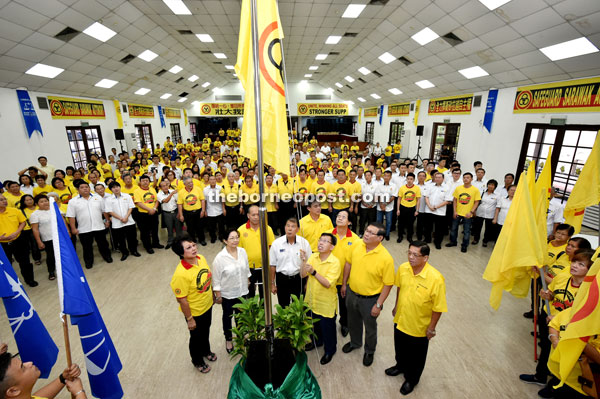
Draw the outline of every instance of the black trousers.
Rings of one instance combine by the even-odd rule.
[[[550,374],[547,364],[551,349],[551,343],[548,338],[549,330],[546,320],[547,315],[545,311],[541,311],[538,317],[538,337],[540,341],[539,344],[541,350],[537,363],[535,376],[539,380],[546,382],[547,378]]]
[[[112,229],[114,239],[117,246],[122,255],[127,255],[130,253],[137,252],[137,232],[135,224],[130,225],[115,229]]]
[[[225,229],[225,217],[222,215],[211,217],[206,217],[206,224],[212,241],[217,239],[222,240],[224,239]],[[204,238],[204,234],[202,234],[202,238]]]
[[[290,304],[291,300],[292,293],[298,297],[302,294],[303,280],[299,274],[292,276],[288,276],[282,273],[277,272],[276,276],[277,294],[278,302],[282,307],[286,307]]]
[[[416,235],[417,239],[422,240],[424,236],[425,225],[426,223],[427,214],[421,212],[417,215],[416,220],[417,218],[416,227]]]
[[[148,213],[144,213],[140,212],[138,216],[138,226],[140,233],[140,237],[142,244],[146,250],[150,249],[154,246],[159,245],[158,231],[159,225],[159,217],[157,212],[152,215]]]
[[[324,353],[328,355],[334,355],[337,347],[337,335],[335,322],[337,317],[334,313],[333,317],[325,317],[311,312],[311,316],[317,320],[314,324],[314,330],[316,337],[316,346],[324,345]]]
[[[278,219],[278,213],[277,211],[267,212],[267,220],[268,226],[270,226],[273,231],[274,235],[277,236],[279,235],[278,232],[280,225]]]
[[[51,240],[47,241],[43,241],[44,246],[44,250],[46,254],[46,259],[47,269],[49,274],[54,274],[55,272],[55,260],[54,253],[53,242],[54,241]]]
[[[342,327],[348,327],[347,311],[346,302],[345,298],[342,297],[341,292],[341,285],[337,285],[336,288],[337,288],[338,298],[338,304],[339,322]]]
[[[204,230],[202,222],[201,224],[200,216],[201,210],[189,211],[183,210],[184,221],[186,225],[188,234],[199,242],[205,241]]]
[[[452,202],[451,204],[446,205],[446,231],[450,231],[452,227],[454,211]]]
[[[9,260],[13,258],[18,262],[23,279],[27,283],[34,281],[34,275],[33,266],[29,258],[29,253],[30,251],[28,238],[21,235],[16,239],[7,243],[3,242],[1,244]]]
[[[431,242],[432,235],[432,231],[436,230],[433,235],[433,240],[434,244],[439,246],[442,242],[445,234],[447,233],[446,226],[446,216],[436,215],[427,213],[424,214],[425,218],[424,234],[424,238],[426,242]],[[418,215],[421,216],[421,214]]]
[[[23,236],[27,236],[27,238],[29,242],[29,247],[31,251],[31,255],[34,261],[40,261],[41,259],[41,251],[40,251],[32,231],[31,229],[29,230],[23,230],[21,234]]]
[[[222,323],[224,336],[226,341],[232,341],[232,331],[231,333],[233,315],[240,311],[232,306],[239,303],[241,298],[236,298],[232,299],[222,298]]]
[[[484,242],[495,241],[497,240],[500,230],[500,226],[492,223],[492,219],[485,219],[485,230],[483,240]]]
[[[360,235],[364,234],[364,233],[366,226],[373,222],[375,222],[377,218],[377,209],[376,207],[370,208],[362,208],[361,206],[360,210],[359,233]]]
[[[241,219],[243,217],[240,213],[240,209],[239,205],[230,207],[226,205],[226,210],[225,223],[227,228],[233,228],[237,229],[243,223]]]
[[[349,212],[349,220],[351,229],[356,230],[356,228],[358,225],[358,213],[355,212],[358,208],[361,205],[357,204],[356,204],[353,211],[351,212]]]
[[[279,208],[277,217],[280,231],[283,232],[285,231],[285,225],[287,221],[290,217],[296,216],[295,208],[293,207],[294,203],[293,201],[285,202],[281,200],[278,204]]]
[[[404,333],[396,328],[394,324],[394,341],[396,365],[404,374],[405,380],[414,385],[418,384],[425,366],[429,340],[425,337],[414,337]]]
[[[471,229],[471,234],[473,238],[473,241],[479,241],[481,236],[481,233],[485,219],[482,217],[475,216],[477,217],[473,218]]]
[[[258,288],[258,292],[261,299],[264,297],[263,286],[262,269],[250,269],[251,272],[249,288],[249,297],[256,296],[256,288]]]
[[[398,230],[398,235],[400,238],[404,236],[405,231],[408,241],[412,241],[413,234],[414,228],[415,214],[416,207],[405,207],[400,204],[400,210]]]
[[[189,350],[193,365],[197,367],[200,366],[205,365],[204,357],[211,355],[209,336],[212,319],[212,307],[200,316],[195,316],[194,319],[196,323],[196,328],[193,330],[189,330],[190,335],[189,344]]]
[[[96,243],[99,251],[103,259],[107,260],[111,258],[111,252],[109,248],[108,243],[106,239],[106,230],[101,230],[97,231],[93,231],[85,233],[80,233],[79,236],[83,250],[83,255],[84,261],[86,268],[92,267],[94,262],[94,250],[93,246],[94,240]]]

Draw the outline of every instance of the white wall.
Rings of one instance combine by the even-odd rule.
[[[0,169],[0,180],[15,179],[18,171],[31,165],[37,165],[37,156],[44,155],[48,158],[50,164],[60,168],[73,164],[66,132],[66,126],[81,126],[81,122],[87,122],[91,125],[99,125],[102,135],[105,153],[107,157],[112,147],[120,149],[119,144],[115,139],[113,129],[117,128],[116,114],[112,101],[103,100],[106,119],[53,119],[49,110],[40,110],[37,105],[36,96],[62,96],[57,94],[34,92],[28,92],[33,103],[43,131],[43,137],[36,133],[29,138],[21,113],[17,96],[16,90],[0,88],[0,130],[2,137],[0,148],[0,158],[2,167]],[[129,149],[135,147],[130,133],[134,132],[134,124],[139,124],[143,120],[151,125],[155,143],[163,143],[167,136],[170,136],[170,123],[179,123],[183,141],[190,137],[189,126],[184,125],[183,109],[181,119],[165,118],[166,128],[161,127],[157,109],[155,105],[155,118],[129,118],[128,114],[123,114],[124,128],[127,142],[123,144]]]

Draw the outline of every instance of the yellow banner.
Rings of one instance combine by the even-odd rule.
[[[397,104],[389,104],[388,107],[388,116],[408,116],[410,112],[410,103],[399,103]]]
[[[376,117],[378,113],[378,107],[372,107],[370,108],[365,108],[364,111],[364,117]]]
[[[86,100],[82,99],[55,97],[49,96],[50,110],[53,119],[104,119],[106,118],[104,106],[102,101]]]
[[[361,122],[362,108],[359,108],[358,119],[358,123],[360,124]]]
[[[518,88],[516,95],[513,109],[513,113],[534,113],[557,112],[596,112],[600,111],[600,78],[592,78],[567,81],[555,83],[523,87]]]
[[[333,116],[348,115],[349,109],[348,104],[342,103],[297,103],[297,109],[298,115],[303,116]]]
[[[168,118],[173,118],[180,119],[181,117],[181,110],[179,109],[168,108],[164,108],[165,110],[165,117]]]
[[[140,118],[147,117],[154,117],[154,107],[150,105],[132,104],[128,104],[129,114],[130,117]]]
[[[200,103],[200,114],[203,116],[217,116],[236,117],[244,115],[244,103]]]
[[[122,129],[123,127],[123,121],[121,109],[120,105],[118,100],[113,100],[113,102],[115,109],[117,120],[117,127]]]
[[[188,118],[186,109],[184,109],[183,112],[184,112],[184,116],[185,126],[189,125],[188,124]]]
[[[448,97],[432,99],[429,100],[429,107],[428,114],[452,114],[456,115],[461,114],[470,114],[472,109],[473,94],[466,95],[463,95]]]
[[[418,121],[420,108],[421,100],[417,100],[415,104],[414,124],[416,126],[418,125]]]

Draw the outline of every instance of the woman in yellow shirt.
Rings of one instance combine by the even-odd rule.
[[[52,179],[52,185],[53,189],[52,191],[58,194],[61,204],[68,204],[72,197],[75,191],[68,186],[65,186],[64,180],[60,177],[56,177]]]
[[[36,241],[33,235],[31,228],[30,218],[32,213],[38,209],[34,201],[34,197],[28,194],[24,194],[20,199],[20,210],[26,218],[26,223],[21,235],[25,236],[23,238],[27,240],[31,249],[32,257],[36,266],[41,264],[41,253],[39,249]]]

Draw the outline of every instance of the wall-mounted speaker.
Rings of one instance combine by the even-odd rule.
[[[422,125],[418,125],[420,126],[417,126],[416,132],[416,136],[423,136],[424,130],[424,126]]]
[[[115,139],[118,140],[125,140],[124,133],[123,129],[114,129]]]

